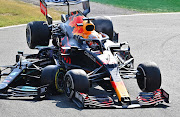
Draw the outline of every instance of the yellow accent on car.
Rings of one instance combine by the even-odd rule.
[[[55,80],[55,86],[58,92],[63,93],[63,90],[61,89],[59,89],[58,84],[58,78],[59,68],[57,72],[56,71]]]

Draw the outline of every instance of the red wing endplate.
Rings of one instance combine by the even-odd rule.
[[[47,16],[47,5],[45,1],[44,0],[40,0],[40,9],[42,13],[46,16]]]
[[[156,91],[152,92],[141,92],[137,98],[138,102],[142,105],[158,105],[160,103],[164,102],[169,103],[169,94],[162,89],[157,89]]]

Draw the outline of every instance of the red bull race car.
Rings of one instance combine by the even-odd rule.
[[[16,64],[9,66],[5,66],[0,71],[0,75],[3,80],[0,84],[0,98],[15,97],[35,97],[36,100],[54,93],[65,93],[69,99],[76,103],[79,108],[133,108],[145,106],[157,105],[163,102],[169,102],[169,94],[161,88],[161,75],[159,67],[153,62],[147,62],[138,65],[137,69],[134,69],[134,59],[130,52],[130,47],[127,42],[122,42],[118,43],[118,34],[114,31],[112,21],[106,18],[90,18],[86,16],[90,11],[89,0],[40,0],[40,5],[41,11],[47,19],[47,22],[43,21],[36,21],[28,23],[26,29],[26,36],[27,44],[30,49],[37,49],[39,50],[37,54],[31,54],[27,55],[20,51],[16,56]],[[52,24],[52,17],[48,14],[47,7],[48,5],[63,6],[68,6],[68,15],[62,14],[61,17],[61,22],[56,24]],[[123,81],[123,79],[128,79],[130,78],[137,79],[137,83],[140,89],[142,90],[137,97],[137,103],[132,103],[131,98]],[[69,10],[69,6],[82,3],[84,11],[82,12],[78,10],[71,12]],[[101,89],[98,93],[94,93],[97,86]],[[9,72],[5,72],[9,70]]]

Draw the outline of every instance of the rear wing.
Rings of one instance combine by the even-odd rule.
[[[83,12],[84,15],[86,16],[90,11],[90,9],[89,0],[40,0],[40,8],[41,12],[45,15],[49,25],[52,24],[52,17],[48,14],[47,10],[47,6],[68,6],[68,16],[70,13],[69,9],[70,5],[74,5],[82,3],[84,11]]]
[[[75,5],[81,3],[85,1],[89,1],[87,0],[43,0],[47,3],[48,7],[49,5],[54,6],[67,6],[68,4],[71,5]]]

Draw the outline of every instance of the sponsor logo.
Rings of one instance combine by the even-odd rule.
[[[3,83],[9,83],[11,81],[9,80],[4,80]]]
[[[69,25],[74,28],[72,33],[75,35],[79,35],[82,36],[83,34],[83,27],[81,26],[77,26],[78,23],[83,23],[83,20],[84,16],[77,16],[78,14],[77,12],[76,15],[70,16],[72,17],[70,21]]]
[[[96,62],[96,60],[92,55],[85,51],[84,50],[84,54],[89,57],[89,58],[95,62]]]

